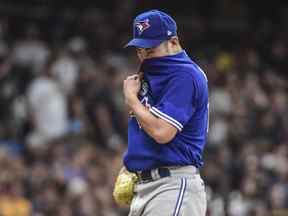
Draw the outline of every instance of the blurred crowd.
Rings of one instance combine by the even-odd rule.
[[[127,144],[127,111],[123,101],[122,90],[122,81],[129,74],[137,72],[138,64],[132,51],[120,51],[131,32],[129,24],[133,16],[128,6],[124,4],[110,15],[96,10],[87,12],[76,21],[68,11],[59,19],[45,25],[50,31],[43,33],[40,23],[26,21],[20,22],[3,16],[0,21],[0,215],[7,216],[118,216],[127,215],[128,209],[117,207],[112,198],[113,183],[122,163],[122,156]],[[201,66],[208,76],[210,92],[210,122],[209,137],[204,156],[205,163],[201,171],[206,184],[208,199],[208,216],[288,216],[288,87],[287,83],[288,55],[288,34],[284,31],[272,33],[273,29],[265,24],[255,32],[251,32],[240,42],[235,40],[228,46],[217,46],[213,43],[196,49],[189,32],[181,32],[187,53]],[[201,28],[206,25],[200,19],[193,22],[192,28]],[[208,34],[203,28],[200,32]],[[15,25],[19,27],[15,34]]]

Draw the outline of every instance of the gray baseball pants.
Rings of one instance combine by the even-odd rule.
[[[204,183],[200,175],[195,172],[195,167],[191,166],[184,166],[186,167],[171,168],[170,170],[171,176],[162,178],[146,183],[138,183],[135,187],[135,194],[131,204],[129,216],[205,216],[206,214],[207,203]]]

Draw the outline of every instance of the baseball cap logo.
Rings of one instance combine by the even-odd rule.
[[[149,23],[149,19],[147,19],[143,21],[139,21],[135,23],[136,28],[137,28],[140,35],[147,29],[151,26]]]

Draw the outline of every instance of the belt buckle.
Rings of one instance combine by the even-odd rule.
[[[170,168],[164,168],[162,167],[154,169],[147,171],[137,171],[137,175],[140,183],[145,183],[161,179],[162,177],[166,177],[171,175],[169,169]]]
[[[152,180],[154,181],[159,179],[162,178],[160,171],[161,168],[156,168],[158,169],[154,169],[150,171],[151,173]]]

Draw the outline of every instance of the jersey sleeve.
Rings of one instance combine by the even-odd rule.
[[[181,131],[185,125],[189,120],[195,111],[195,107],[193,105],[193,100],[195,92],[195,86],[192,77],[188,75],[185,76],[177,77],[170,80],[166,87],[164,88],[164,92],[161,97],[156,104],[149,109],[151,113],[160,118],[166,121],[176,128]]]

